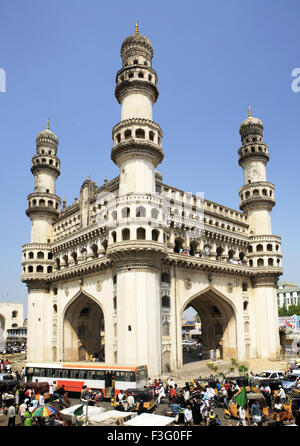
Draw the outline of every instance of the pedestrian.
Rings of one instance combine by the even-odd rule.
[[[69,399],[68,396],[68,392],[65,392],[63,396],[62,403],[62,405],[66,408],[70,407],[71,404]]]
[[[24,401],[20,406],[19,409],[18,414],[20,418],[20,423],[22,427],[24,424],[24,417],[25,413],[27,410],[27,406]]]
[[[238,406],[238,410],[239,420],[237,424],[237,426],[243,425],[241,426],[247,426],[246,417],[246,412],[243,406]]]
[[[255,400],[250,409],[251,417],[252,415],[252,420],[255,426],[259,425],[261,423],[260,406],[258,402],[258,401]]]
[[[24,414],[24,426],[32,426],[33,420],[33,419],[32,415],[28,409],[27,409],[25,413]]]
[[[16,409],[18,409],[20,402],[20,391],[18,386],[16,389],[15,395],[15,399]]]
[[[132,394],[129,394],[127,398],[127,400],[128,406],[130,411],[134,410],[135,406],[135,402],[134,397]]]
[[[286,399],[286,394],[282,386],[280,384],[279,386],[279,390],[277,395],[280,399],[281,403]]]
[[[172,415],[175,417],[175,421],[177,424],[179,417],[179,411],[184,409],[177,403],[172,403],[171,406]]]
[[[196,400],[195,399],[191,399],[190,402],[192,412],[193,422],[196,425],[200,425],[202,420],[202,416],[200,412],[200,407]]]
[[[163,386],[160,386],[158,393],[157,403],[157,407],[158,407],[162,398],[166,398],[166,396]]]
[[[139,403],[138,411],[138,415],[142,414],[144,411],[144,401],[141,399]]]
[[[49,396],[50,402],[52,402],[54,398],[54,396],[53,383],[50,383],[49,386]]]
[[[193,416],[191,408],[192,407],[188,404],[185,410],[184,411],[184,421],[185,425],[189,425],[189,426],[193,425]]]
[[[44,405],[45,404],[44,395],[42,392],[39,397],[39,405]]]
[[[15,426],[15,422],[16,412],[15,406],[11,403],[8,409],[8,426]]]

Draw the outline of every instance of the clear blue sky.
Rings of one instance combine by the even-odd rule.
[[[284,280],[299,281],[299,172],[300,128],[299,123],[300,93],[294,93],[291,88],[293,68],[300,67],[299,44],[300,1],[256,0],[249,1],[233,0],[140,1],[60,0],[0,0],[0,67],[6,71],[7,91],[0,94],[0,127],[1,169],[0,185],[2,217],[0,223],[1,245],[1,263],[0,300],[26,303],[26,286],[20,282],[21,266],[21,245],[30,241],[30,222],[25,214],[27,194],[33,191],[33,177],[30,171],[31,159],[35,152],[35,137],[44,127],[49,116],[51,128],[60,140],[61,175],[57,182],[57,193],[70,204],[79,193],[82,182],[90,175],[100,186],[106,176],[111,179],[118,175],[118,168],[110,161],[111,129],[120,119],[120,107],[114,96],[115,74],[121,66],[120,49],[123,39],[133,33],[136,20],[140,23],[140,32],[151,40],[154,50],[153,66],[158,71],[160,96],[154,107],[154,120],[160,124],[164,133],[165,160],[160,167],[164,182],[190,192],[204,192],[206,198],[237,209],[239,205],[238,189],[243,183],[242,171],[238,164],[237,152],[240,145],[239,125],[247,116],[247,105],[251,103],[253,114],[264,122],[264,140],[269,144],[270,161],[267,167],[268,180],[274,183],[277,203],[272,213],[272,232],[282,236]]]

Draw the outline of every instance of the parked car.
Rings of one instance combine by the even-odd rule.
[[[291,374],[283,379],[282,380],[281,382],[284,389],[286,391],[292,390],[295,385],[295,383],[297,379],[300,375],[300,372],[297,376],[297,374],[293,375]]]
[[[255,376],[255,380],[258,381],[269,379],[283,379],[284,375],[284,372],[280,371],[269,370],[263,372],[258,375]]]

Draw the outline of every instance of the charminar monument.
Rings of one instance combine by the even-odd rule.
[[[119,168],[119,176],[99,186],[89,178],[81,185],[79,198],[67,206],[56,193],[56,182],[61,169],[58,153],[58,138],[48,127],[38,134],[31,169],[34,179],[33,192],[28,195],[27,215],[32,222],[30,242],[22,247],[22,280],[28,286],[28,361],[87,361],[96,351],[105,354],[105,363],[112,365],[147,365],[151,377],[181,368],[183,363],[181,322],[183,313],[188,307],[193,307],[201,317],[202,329],[203,357],[207,358],[210,350],[218,349],[221,358],[242,361],[252,358],[277,358],[280,349],[277,319],[276,284],[282,272],[281,237],[272,234],[270,212],[275,204],[274,185],[267,180],[266,167],[269,160],[269,147],[263,140],[263,125],[261,120],[252,116],[250,108],[240,127],[241,146],[238,150],[238,161],[244,175],[243,185],[239,188],[240,212],[207,200],[200,194],[193,195],[166,184],[157,169],[164,158],[162,129],[153,119],[153,105],[159,97],[157,73],[152,66],[153,48],[148,38],[140,34],[137,24],[135,33],[124,40],[121,47],[122,68],[116,74],[115,96],[121,107],[121,120],[112,129],[111,159]]]

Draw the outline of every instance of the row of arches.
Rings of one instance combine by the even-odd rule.
[[[32,160],[34,166],[36,166],[42,164],[46,164],[50,166],[57,167],[59,167],[59,163],[51,158],[46,158],[38,159],[40,158],[36,158]]]
[[[36,252],[30,251],[28,253],[24,252],[24,255],[23,253],[25,260],[26,258],[31,259],[46,259],[50,260],[54,257],[53,256],[52,252],[47,252],[39,251],[35,253]]]
[[[251,259],[249,261],[249,266],[253,267],[258,266],[256,267],[267,266],[275,266],[280,267],[281,263],[281,261],[279,258],[275,259],[271,257],[269,258],[265,258]]]
[[[31,200],[28,202],[28,206],[29,208],[37,206],[41,207],[45,207],[59,209],[59,203],[57,200],[54,204],[53,200],[47,200],[40,198],[42,199],[37,200],[35,199]]]
[[[23,266],[23,272],[26,273],[49,273],[53,272],[53,268],[50,264],[49,266],[40,265],[32,266],[34,265]]]
[[[121,218],[129,218],[133,216],[137,218],[146,218],[147,216],[147,212],[145,207],[143,206],[137,206],[135,210],[135,211],[130,209],[130,207],[125,207],[121,209]],[[157,219],[159,214],[159,210],[155,208],[152,208],[149,217],[149,219],[151,215],[151,219]],[[118,214],[116,210],[112,211],[111,216],[112,220],[117,220],[118,216]]]
[[[249,245],[248,250],[249,254],[250,253],[254,252],[254,250],[257,252],[270,251],[268,252],[274,251],[278,252],[279,250],[279,244],[275,244],[269,243],[265,245],[261,244],[254,245],[256,246]]]
[[[124,228],[121,233],[121,241],[136,240],[146,240],[146,229],[142,227],[140,227],[136,229],[135,236],[132,236],[133,230],[134,229]],[[151,240],[154,241],[159,241],[160,231],[154,228],[151,232]],[[118,236],[116,231],[112,231],[111,235],[112,239],[112,242],[115,243],[120,240],[117,240]]]
[[[134,131],[130,129],[126,129],[122,134],[121,132],[117,133],[115,137],[116,143],[120,143],[122,141],[130,140],[131,138],[142,139],[146,139],[152,142],[156,142],[158,144],[162,143],[161,142],[161,137],[157,133],[152,130],[148,130],[147,135],[145,130],[141,128],[138,128]]]
[[[245,194],[241,194],[241,199],[248,199],[252,197],[268,197],[266,196],[272,197],[273,195],[273,191],[270,189],[268,194],[268,190],[264,188],[262,189],[257,189],[257,188],[252,191],[246,191]],[[251,180],[249,180],[249,183],[251,183]]]
[[[119,76],[118,81],[118,82],[122,82],[127,79],[134,79],[134,78],[147,80],[152,83],[157,84],[157,81],[156,76],[150,73],[147,74],[147,70],[146,72],[138,68],[134,69],[129,69],[127,73],[125,72],[124,72]]]

